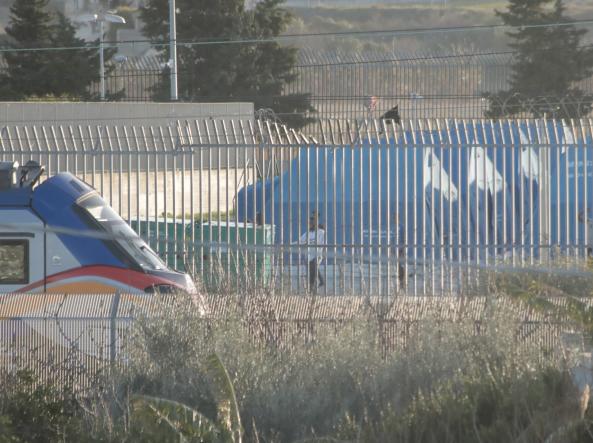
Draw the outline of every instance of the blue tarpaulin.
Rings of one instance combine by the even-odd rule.
[[[510,121],[492,122],[452,122],[446,129],[402,131],[397,137],[380,137],[374,140],[361,140],[357,145],[331,146],[303,145],[282,175],[240,189],[236,201],[239,221],[254,220],[257,213],[264,214],[265,221],[276,226],[275,242],[287,244],[293,242],[306,230],[310,213],[317,211],[326,229],[328,244],[345,248],[357,246],[367,254],[382,254],[388,241],[408,245],[408,254],[427,255],[435,254],[453,259],[485,254],[503,254],[514,248],[538,248],[540,244],[565,245],[582,244],[585,224],[577,222],[579,212],[592,206],[593,140],[574,137],[572,130],[560,122]],[[550,220],[549,237],[545,241],[540,234],[540,220],[545,216]],[[548,204],[542,205],[541,187],[543,178],[547,184]],[[402,225],[404,238],[395,242],[396,221]]]

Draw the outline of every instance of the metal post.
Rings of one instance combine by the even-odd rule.
[[[175,0],[169,0],[169,17],[170,57],[170,73],[171,95],[171,101],[178,101],[177,73],[176,29],[176,11]]]
[[[104,57],[104,21],[99,19],[100,29],[100,45],[99,49],[100,63],[100,96],[101,102],[105,100],[105,80]]]
[[[121,296],[119,292],[116,292],[114,296],[110,314],[110,347],[109,345],[110,353],[110,363],[114,364],[117,356],[117,316],[119,308],[120,300]]]

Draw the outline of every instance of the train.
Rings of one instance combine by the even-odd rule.
[[[194,295],[197,289],[189,275],[169,268],[141,237],[111,208],[94,188],[69,172],[62,172],[41,181],[45,168],[33,160],[20,165],[17,161],[0,162],[0,293],[121,294],[150,294],[183,292]]]

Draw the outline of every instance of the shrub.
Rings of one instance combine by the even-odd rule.
[[[216,419],[216,406],[204,366],[207,356],[215,351],[226,367],[236,391],[241,417],[247,436],[272,441],[289,441],[317,436],[362,435],[369,441],[413,438],[424,442],[422,435],[438,437],[440,430],[457,437],[475,436],[474,424],[486,440],[505,425],[515,437],[530,431],[532,425],[528,418],[535,410],[547,415],[558,397],[567,405],[574,393],[559,356],[545,353],[542,343],[535,339],[529,342],[519,340],[517,317],[494,302],[483,319],[480,336],[476,334],[474,320],[440,324],[426,318],[405,348],[385,354],[379,340],[380,320],[370,312],[342,325],[317,332],[314,341],[294,340],[286,350],[254,339],[250,329],[255,327],[242,315],[239,302],[225,320],[205,320],[183,305],[167,310],[167,316],[139,321],[128,383],[134,392],[175,400],[204,413],[210,419]],[[473,418],[478,410],[480,419]]]
[[[7,379],[0,396],[0,441],[13,442],[81,441],[92,441],[83,431],[83,411],[79,403],[71,392],[66,392],[51,384],[41,383],[28,371],[20,371]]]

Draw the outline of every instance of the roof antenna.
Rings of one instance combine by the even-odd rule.
[[[39,180],[41,176],[44,172],[44,167],[40,166],[36,161],[30,160],[23,166],[19,167],[19,187],[33,187]]]

